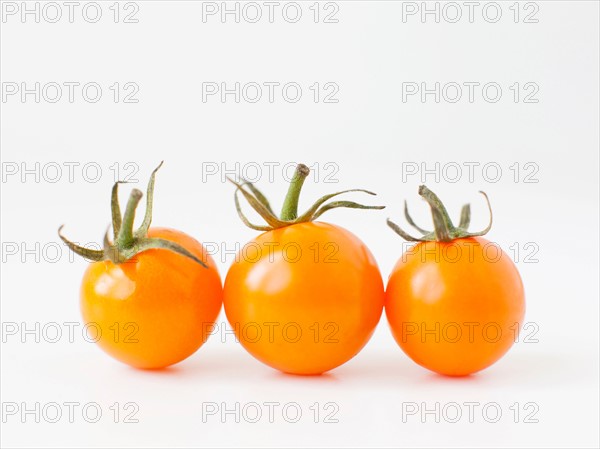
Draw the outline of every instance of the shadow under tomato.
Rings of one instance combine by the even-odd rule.
[[[126,364],[126,369],[131,372],[139,373],[145,375],[167,376],[171,376],[182,375],[186,370],[184,366],[180,363],[172,365],[166,367],[156,368],[139,368],[127,365]]]
[[[278,380],[283,380],[296,381],[310,383],[325,383],[338,382],[340,379],[336,374],[331,372],[327,372],[319,374],[303,374],[287,373],[283,372],[270,368],[272,372],[270,376]]]
[[[485,382],[485,374],[476,373],[466,376],[448,376],[436,373],[418,365],[402,353],[383,351],[377,351],[362,355],[335,370],[336,379],[345,383],[354,383],[358,385],[367,382],[375,389],[399,389],[403,390],[411,386],[420,386],[424,384],[435,385],[441,385],[446,384],[450,385],[467,384],[477,385]]]
[[[484,379],[485,373],[481,371],[479,372],[466,375],[455,376],[442,374],[431,371],[425,368],[422,368],[422,376],[424,381],[428,383],[434,383],[441,384],[445,383],[450,384],[452,383],[457,384],[476,384],[481,383]]]
[[[345,380],[367,378],[371,381],[388,383],[409,381],[414,376],[415,366],[413,362],[406,358],[403,354],[389,353],[382,351],[376,351],[365,354],[360,354],[355,358],[335,370],[337,375]]]
[[[249,380],[259,380],[265,377],[265,372],[275,372],[244,352],[222,351],[209,350],[205,351],[201,349],[189,358],[168,367],[157,369],[141,369],[123,365],[128,372],[147,377],[168,377],[181,379],[202,380],[236,381],[240,379]]]

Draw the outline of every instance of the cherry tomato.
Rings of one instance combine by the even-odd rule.
[[[59,236],[72,251],[92,261],[84,275],[80,291],[80,305],[88,333],[102,349],[115,358],[134,367],[148,369],[163,368],[183,360],[195,352],[206,340],[220,311],[223,295],[220,277],[213,260],[198,241],[180,231],[164,228],[151,228],[154,179],[162,163],[152,172],[147,190],[146,212],[141,226],[134,232],[133,227],[136,209],[143,195],[139,189],[132,189],[125,212],[121,215],[118,197],[119,181],[113,185],[111,200],[112,222],[114,241],[110,241],[107,230],[102,251],[82,247],[70,241],[59,232]]]
[[[341,365],[357,354],[370,338],[381,316],[384,302],[383,282],[375,259],[363,242],[350,232],[340,227],[320,222],[306,222],[283,227],[261,234],[245,246],[227,274],[224,289],[224,308],[229,322],[243,347],[260,361],[283,372],[304,375],[319,374]]]
[[[394,267],[387,284],[385,311],[395,340],[407,355],[419,365],[444,375],[463,376],[477,372],[493,364],[509,350],[518,334],[525,312],[525,299],[523,283],[515,265],[499,246],[479,236],[490,230],[491,222],[486,230],[478,233],[467,233],[470,216],[468,205],[464,208],[460,227],[454,228],[438,198],[423,186],[419,192],[433,205],[436,232],[423,237],[434,239],[442,235],[450,241],[422,241],[406,251]],[[407,239],[415,240],[393,223],[389,222],[391,227]],[[416,226],[406,211],[410,223]]]
[[[180,362],[195,352],[208,339],[208,334],[220,311],[222,300],[222,290],[221,281],[214,262],[199,242],[182,232],[164,228],[149,228],[148,237],[162,238],[179,244],[205,263],[207,268],[180,254],[163,249],[152,249],[141,252],[128,261],[116,264],[109,260],[91,263],[84,275],[81,287],[81,311],[91,339],[95,338],[102,349],[118,360],[135,367],[149,369],[161,368]]]

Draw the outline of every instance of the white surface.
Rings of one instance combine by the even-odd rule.
[[[73,424],[65,416],[55,424],[3,414],[1,445],[5,447],[206,447],[223,446],[598,447],[598,4],[594,2],[537,2],[539,24],[513,23],[509,3],[502,2],[503,18],[493,25],[476,14],[474,23],[423,23],[411,17],[402,23],[402,2],[339,2],[338,24],[311,23],[309,3],[303,3],[304,19],[293,25],[276,16],[275,23],[222,23],[211,18],[203,24],[201,3],[139,1],[138,24],[113,23],[106,2],[102,21],[91,25],[76,15],[74,23],[23,23],[11,16],[1,23],[1,82],[98,82],[103,88],[103,100],[91,105],[78,96],[73,103],[21,102],[14,95],[2,103],[1,131],[2,162],[52,168],[51,163],[96,162],[104,169],[98,183],[86,182],[79,167],[71,184],[66,174],[58,181],[11,176],[2,185],[2,243],[54,245],[58,225],[66,222],[68,235],[83,242],[99,241],[109,221],[108,193],[115,176],[109,166],[135,161],[141,186],[160,159],[166,160],[157,180],[153,223],[182,229],[205,242],[223,243],[231,250],[255,234],[242,226],[233,208],[232,187],[214,175],[202,182],[202,162],[224,163],[235,172],[234,162],[338,164],[337,183],[307,181],[303,205],[320,194],[360,186],[380,193],[376,201],[390,206],[384,212],[336,211],[326,217],[358,234],[376,255],[385,280],[402,249],[402,242],[384,224],[388,215],[401,221],[402,199],[408,198],[417,221],[428,224],[428,210],[417,198],[418,176],[402,181],[402,162],[497,163],[504,169],[500,182],[487,182],[477,170],[473,182],[426,179],[456,215],[464,201],[474,202],[473,228],[483,227],[487,216],[477,190],[488,191],[496,215],[490,238],[507,248],[532,242],[538,245],[537,263],[517,263],[527,290],[527,321],[538,325],[537,343],[518,343],[501,362],[471,378],[449,379],[432,374],[411,362],[393,341],[384,316],[372,340],[354,360],[322,377],[300,378],[282,375],[252,359],[229,335],[225,344],[217,335],[189,359],[165,372],[138,372],[114,361],[77,334],[72,344],[65,335],[55,344],[6,334],[7,322],[29,325],[79,321],[78,288],[85,261],[70,258],[64,249],[59,261],[7,255],[3,246],[1,305],[3,328],[1,397],[3,404],[98,403],[104,413],[98,424],[87,423],[77,408]],[[305,92],[301,101],[292,105],[278,97],[274,103],[202,102],[202,82],[298,82]],[[473,103],[402,101],[402,82],[453,82],[498,82],[503,88],[503,98],[492,105],[478,96]],[[304,417],[296,424],[285,421],[279,411],[271,424],[266,416],[258,423],[212,416],[203,423],[202,402],[227,405],[270,402],[299,403]],[[498,403],[504,414],[497,424],[485,421],[478,407],[472,424],[466,415],[457,423],[410,415],[403,423],[402,402],[444,406],[450,402]],[[116,81],[138,83],[137,104],[113,103],[108,88]],[[313,103],[307,87],[316,82],[338,84],[337,104]],[[538,103],[514,103],[509,85],[536,82]],[[259,184],[279,206],[286,186],[279,168],[270,184],[265,170]],[[138,403],[137,424],[114,423],[111,404]],[[513,182],[511,164],[537,163],[539,183]],[[313,422],[311,404],[337,403],[337,423]],[[536,423],[524,423],[525,403],[537,403]],[[223,278],[233,256],[218,254]],[[516,424],[511,406],[517,401],[522,412]]]

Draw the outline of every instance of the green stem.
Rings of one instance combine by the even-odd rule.
[[[484,230],[472,233],[467,230],[470,223],[471,210],[469,204],[465,204],[461,211],[460,223],[458,227],[454,226],[445,207],[439,198],[430,190],[425,185],[419,186],[419,195],[426,200],[431,209],[434,226],[434,232],[429,233],[423,230],[414,223],[409,213],[405,201],[405,215],[407,220],[411,225],[424,234],[421,238],[411,236],[394,223],[388,219],[388,225],[398,234],[406,240],[411,241],[423,242],[428,241],[448,242],[461,238],[481,236],[486,234],[490,231],[493,219],[491,206],[486,193],[481,191],[479,192],[485,197],[490,215],[490,220],[488,225]]]
[[[133,189],[128,200],[118,237],[115,243],[119,248],[128,248],[134,244],[134,239],[133,228],[136,209],[143,195],[141,191],[137,189]]]
[[[132,189],[123,219],[121,215],[118,197],[118,184],[125,181],[117,181],[113,187],[111,197],[112,223],[114,234],[114,243],[111,243],[108,233],[110,228],[105,233],[102,251],[84,248],[71,242],[62,235],[62,226],[58,229],[59,236],[72,251],[88,259],[99,262],[109,260],[115,264],[134,261],[134,256],[149,249],[158,249],[171,251],[193,260],[205,268],[209,268],[205,263],[181,245],[171,241],[159,238],[148,238],[147,234],[152,218],[152,204],[155,174],[162,165],[162,163],[153,171],[147,189],[147,204],[146,213],[141,227],[134,234],[133,229],[136,209],[143,195],[139,189]]]
[[[119,232],[122,222],[122,218],[121,214],[119,201],[118,196],[118,187],[121,181],[117,181],[113,186],[112,190],[111,199],[111,211],[112,219],[113,237],[115,240],[118,236]]]
[[[304,181],[311,171],[305,164],[298,164],[294,175],[290,183],[288,191],[284,201],[281,213],[281,220],[286,221],[296,220],[298,214],[298,203],[300,194]]]
[[[437,240],[446,242],[452,240],[452,234],[455,228],[445,207],[439,197],[425,186],[421,185],[419,188],[419,193],[427,202],[431,208],[434,225],[434,230]]]
[[[428,188],[424,185],[419,186],[419,195],[423,197],[427,202],[440,212],[443,217],[445,222],[452,228],[454,227],[450,217],[444,205],[438,196]]]

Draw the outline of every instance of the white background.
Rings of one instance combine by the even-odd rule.
[[[98,423],[87,423],[78,407],[72,424],[65,415],[59,422],[3,414],[1,445],[8,447],[201,447],[218,446],[598,447],[598,4],[592,1],[520,3],[518,24],[508,2],[500,2],[503,17],[496,23],[487,22],[479,5],[470,24],[466,5],[458,23],[403,15],[403,2],[338,2],[337,23],[314,23],[311,2],[302,4],[302,20],[289,24],[277,8],[272,24],[265,17],[257,23],[202,16],[202,2],[138,2],[137,23],[114,23],[111,2],[101,2],[103,17],[96,23],[88,23],[77,8],[70,24],[66,5],[59,23],[4,13],[1,25],[1,76],[4,90],[11,83],[98,83],[104,89],[100,101],[89,104],[76,89],[73,104],[65,96],[56,103],[17,94],[3,98],[1,106],[2,192],[2,404],[99,403],[104,414]],[[404,355],[391,336],[384,316],[366,349],[347,364],[323,376],[306,378],[283,375],[255,361],[228,335],[215,335],[191,358],[163,372],[139,372],[115,361],[81,337],[81,326],[70,343],[66,326],[58,343],[5,331],[14,322],[20,328],[80,321],[77,289],[87,262],[71,258],[64,247],[54,263],[58,225],[66,223],[65,233],[81,242],[99,241],[109,222],[109,196],[116,162],[122,178],[129,172],[125,164],[132,161],[141,187],[162,158],[166,161],[157,178],[153,224],[174,227],[231,251],[257,234],[241,225],[233,207],[233,188],[219,174],[206,177],[206,161],[234,172],[253,162],[263,167],[259,184],[279,206],[286,188],[282,164],[301,161],[321,170],[305,184],[302,207],[322,194],[357,186],[379,192],[378,198],[352,198],[389,205],[385,211],[335,211],[325,219],[346,227],[362,238],[376,256],[385,280],[404,245],[385,225],[386,216],[402,222],[402,201],[407,198],[419,223],[429,223],[428,209],[416,196],[422,172],[407,177],[407,162],[449,169],[438,181],[430,173],[425,180],[457,216],[463,202],[473,201],[473,229],[484,227],[488,215],[477,190],[488,192],[496,215],[490,239],[498,242],[517,261],[526,289],[531,343],[519,342],[498,364],[470,378],[444,378],[420,368]],[[213,96],[202,102],[202,82],[229,83],[297,82],[304,90],[300,101],[291,104],[276,93],[273,104],[264,98],[256,103]],[[472,103],[464,96],[456,103],[430,96],[402,98],[403,82],[434,83],[497,82],[503,89],[499,102],[488,102],[477,88]],[[203,402],[229,406],[269,402],[298,403],[304,414],[298,423],[289,423],[278,408],[272,424],[265,415],[257,424],[230,415],[202,417]],[[459,423],[429,415],[402,416],[403,402],[430,408],[451,403],[479,402],[471,423],[464,405]],[[137,103],[114,102],[111,84],[137,83]],[[311,84],[336,83],[338,103],[314,102]],[[481,414],[483,405],[494,402],[503,410],[496,424]],[[7,254],[7,244],[35,248],[37,243],[50,252]],[[124,423],[123,405],[137,402],[137,423]],[[336,423],[324,423],[323,407],[330,402],[337,403]],[[524,83],[537,84],[536,103],[523,102]],[[221,251],[216,257],[223,278],[234,257]],[[99,164],[103,172],[96,183],[94,171],[82,172],[85,163]],[[481,168],[488,163],[503,169],[499,181],[492,169],[486,175]],[[537,6],[536,23],[524,23],[524,15]],[[71,183],[65,163],[80,162]],[[453,164],[463,167],[461,180],[452,183]],[[117,401],[122,411],[117,424],[109,407]],[[471,180],[464,163],[480,162]],[[265,163],[280,162],[271,181]],[[322,410],[316,424],[311,406],[316,402]],[[509,86],[521,83],[519,102]],[[63,168],[62,177],[54,183],[56,163]],[[332,162],[340,170],[326,180]],[[21,177],[23,168],[32,169],[35,173]],[[524,422],[533,409],[535,422]],[[521,410],[515,423],[514,404]],[[7,175],[16,165],[20,173]]]

